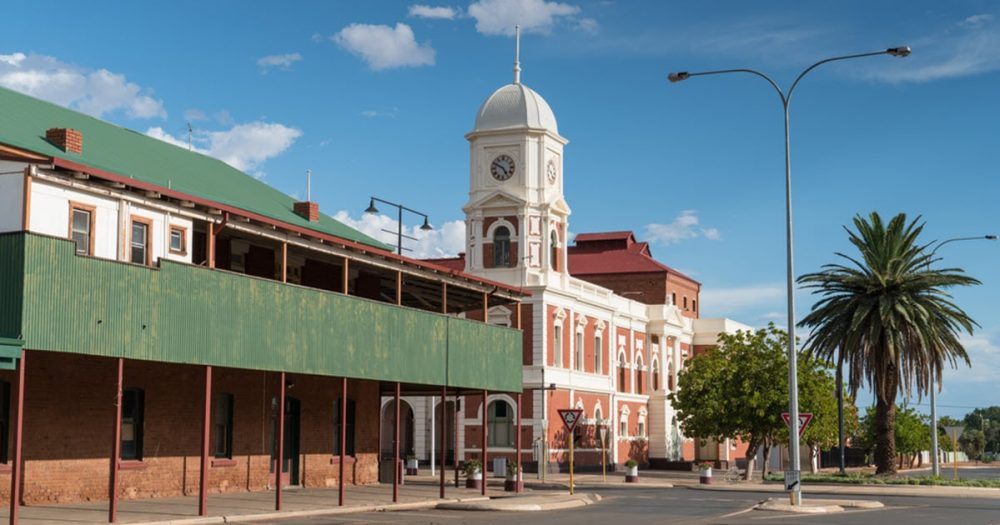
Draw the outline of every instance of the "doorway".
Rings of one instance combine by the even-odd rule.
[[[284,437],[281,466],[281,480],[282,486],[299,485],[300,422],[300,411],[301,405],[298,399],[286,396],[285,405]],[[272,416],[270,480],[272,487],[277,485],[275,478],[275,468],[277,461],[278,397],[272,397]]]

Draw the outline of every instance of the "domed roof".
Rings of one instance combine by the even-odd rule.
[[[549,105],[539,94],[519,82],[515,82],[501,87],[488,97],[479,109],[476,118],[474,132],[529,128],[534,129],[543,129],[558,134],[557,122]]]

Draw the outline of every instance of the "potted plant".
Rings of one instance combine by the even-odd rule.
[[[417,457],[411,452],[405,457],[406,463],[406,475],[417,475],[418,473],[419,463]]]
[[[516,492],[523,489],[523,482],[518,479],[518,470],[516,462],[507,462],[506,467],[506,475],[504,487],[504,490],[510,492]]]
[[[639,481],[638,468],[638,463],[633,459],[628,459],[624,465],[626,470],[625,481],[629,483],[634,483]]]
[[[482,476],[482,464],[480,460],[474,459],[470,459],[465,462],[464,470],[466,475],[466,488],[478,489],[482,488],[483,479]]]
[[[703,462],[699,464],[699,480],[701,484],[711,484],[712,476],[713,463],[709,462]]]

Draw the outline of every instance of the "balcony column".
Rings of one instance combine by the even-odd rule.
[[[445,281],[442,285],[441,304],[442,302],[441,313],[443,314],[448,314],[447,305],[447,293],[448,285]]]
[[[441,414],[440,419],[441,423],[440,442],[440,456],[439,461],[440,469],[440,479],[439,498],[445,498],[445,470],[446,458],[447,424],[446,410],[447,394],[447,387],[442,385],[441,408]]]
[[[277,453],[275,469],[275,510],[280,512],[282,503],[283,467],[284,463],[283,459],[285,410],[286,372],[280,372],[279,377],[278,413],[277,436]]]
[[[489,296],[487,292],[483,292],[483,322],[488,324],[489,322],[488,316],[489,300]]]
[[[522,465],[522,392],[516,394],[516,416],[517,420],[516,429],[516,467],[515,492],[518,493],[522,492],[522,475],[521,471]],[[521,303],[518,303],[518,311],[520,311],[519,307]]]
[[[463,457],[464,455],[464,445],[460,445],[459,438],[460,399],[458,390],[456,389],[455,393],[454,404],[455,408],[454,412],[455,418],[454,433],[455,455],[454,462],[455,487],[459,489],[459,460],[458,453],[460,446],[463,450]]]
[[[18,362],[17,389],[17,397],[15,402],[16,416],[13,437],[13,455],[11,469],[11,481],[9,523],[14,525],[18,523],[21,494],[20,485],[22,474],[23,415],[24,411],[25,369],[25,363],[26,351],[22,349],[20,358]]]
[[[210,432],[211,420],[212,366],[205,366],[204,393],[202,438],[201,461],[199,485],[199,516],[205,516],[207,513],[207,491],[209,460]]]
[[[481,442],[482,476],[481,494],[485,497],[488,478],[487,473],[488,452],[487,451],[487,439],[488,429],[487,427],[488,391],[484,389],[482,393],[483,404],[482,405],[482,425]]]
[[[287,283],[288,252],[288,245],[287,241],[282,241],[281,258],[281,279],[283,283]]]
[[[345,296],[349,294],[349,278],[350,274],[349,269],[349,259],[345,256],[343,260],[342,275],[342,292]]]
[[[392,469],[393,469],[393,503],[398,502],[400,474],[400,383],[396,381],[395,385],[394,408],[394,424],[393,445],[394,453]]]
[[[395,297],[397,306],[402,305],[402,290],[403,276],[401,271],[396,271],[396,293]]]
[[[345,486],[346,439],[347,409],[347,378],[343,377],[341,381],[340,418],[340,448],[339,452],[340,456],[339,470],[338,505],[344,506]]]
[[[123,358],[117,358],[117,374],[114,407],[115,405],[115,416],[113,436],[112,454],[110,459],[109,502],[109,523],[115,523],[117,519],[118,488],[119,460],[121,452],[121,428],[122,412],[123,368],[124,361]]]

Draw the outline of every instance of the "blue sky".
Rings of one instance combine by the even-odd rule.
[[[80,109],[160,138],[186,144],[187,122],[194,126],[193,144],[292,194],[304,197],[306,169],[313,170],[313,197],[325,211],[369,230],[391,224],[391,219],[362,217],[370,193],[426,211],[438,229],[414,246],[418,255],[450,254],[462,246],[461,208],[467,194],[468,147],[465,138],[481,100],[511,79],[512,25],[522,24],[522,81],[547,98],[567,139],[565,178],[573,232],[628,229],[653,242],[653,254],[704,283],[703,315],[730,317],[752,325],[783,321],[784,237],[782,130],[779,100],[766,84],[749,76],[697,78],[672,86],[664,79],[670,70],[758,67],[786,86],[803,67],[826,56],[911,45],[910,58],[877,57],[823,67],[802,83],[791,106],[797,271],[813,271],[848,247],[842,227],[857,213],[923,215],[929,240],[1000,232],[997,192],[1000,187],[1000,6],[995,2],[670,2],[499,0],[450,2],[106,2],[98,4],[14,0],[5,4],[6,19],[32,22],[7,25],[0,37],[0,83]],[[939,403],[944,414],[962,415],[971,407],[1000,404],[995,382],[1000,373],[999,243],[981,242],[949,244],[940,255],[984,282],[980,287],[956,292],[956,299],[983,327],[966,342],[975,366],[947,373]],[[798,294],[799,317],[808,311],[812,298]]]

